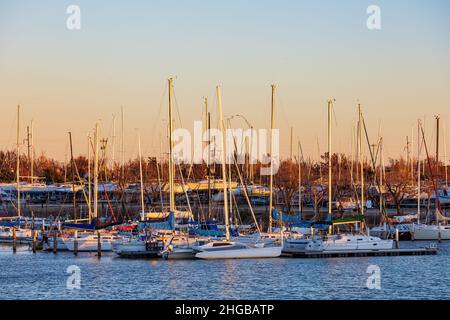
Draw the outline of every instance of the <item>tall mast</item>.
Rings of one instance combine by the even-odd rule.
[[[233,197],[232,192],[233,192],[232,183],[232,177],[231,164],[231,160],[230,158],[228,165],[228,170],[229,186],[228,184],[229,192],[229,197],[230,195],[229,204],[229,213],[232,218],[233,216],[233,200],[232,202]],[[227,119],[227,126],[230,130],[231,128],[231,123],[230,119]],[[232,147],[230,146],[229,146],[230,148]]]
[[[301,160],[300,156],[301,152],[301,145],[299,140],[298,145],[298,164],[299,186],[299,198],[298,202],[299,208],[299,212],[302,213],[302,177],[301,164]]]
[[[406,144],[407,158],[407,162],[406,164],[409,169],[410,167],[410,165],[412,161],[411,158],[411,147],[410,149],[411,143],[409,139],[409,136],[406,136]]]
[[[95,126],[94,148],[94,210],[93,214],[94,218],[98,219],[98,180],[99,158],[99,125],[97,122]]]
[[[328,100],[328,217],[331,218],[332,216],[332,114],[333,100],[329,99],[331,100]]]
[[[140,135],[138,132],[138,147],[139,155],[138,153],[139,159],[139,163],[140,177],[140,181],[141,205],[141,212],[142,212],[141,216],[141,220],[144,220],[145,209],[144,198],[144,190],[143,175],[142,162],[141,143]]]
[[[410,172],[411,178],[411,182],[413,185],[414,181],[414,161],[413,157],[414,151],[414,127],[412,127],[411,130],[411,148],[410,152],[411,152],[410,162],[410,166],[411,174]]]
[[[169,93],[168,97],[169,101],[169,111],[168,109],[169,115],[169,178],[170,200],[170,212],[174,212],[175,208],[174,185],[174,172],[175,174],[174,168],[173,161],[174,163],[173,150],[172,133],[173,129],[172,110],[172,106],[173,84],[173,78],[168,79]]]
[[[384,201],[383,191],[382,189],[383,183],[384,162],[383,149],[383,140],[381,137],[379,141],[380,162],[380,171],[379,184],[379,188],[380,200],[379,207],[380,215],[383,211]]]
[[[417,200],[417,215],[418,213],[417,223],[420,224],[421,204],[421,144],[420,133],[421,121],[419,118],[418,123],[418,129],[417,144],[418,142],[417,149]]]
[[[34,178],[34,158],[33,139],[33,120],[31,120],[31,122],[30,126],[27,126],[27,141],[28,159],[30,163],[30,182],[32,185],[34,181],[33,176]]]
[[[124,169],[125,164],[124,155],[124,113],[123,106],[121,106],[121,178],[124,183],[125,176],[124,178],[124,174],[125,172]]]
[[[21,213],[20,194],[20,105],[18,105],[17,108],[17,131],[16,152],[16,177],[17,187],[16,185],[17,191],[17,211],[18,217],[21,217]]]
[[[207,149],[208,154],[207,163],[207,170],[208,192],[208,209],[207,218],[210,218],[212,209],[211,202],[211,169],[210,165],[211,159],[211,125],[211,115],[209,111],[208,104],[208,98],[204,96],[205,115],[206,113],[205,124],[205,130],[207,130],[208,139],[205,145]]]
[[[363,128],[362,115],[361,106],[362,105],[358,104],[359,118],[359,154],[360,168],[361,188],[361,214],[363,217],[364,213],[365,200],[364,197],[364,164],[363,157],[362,142]]]
[[[204,130],[206,131],[208,128],[208,113],[209,115],[208,106],[208,98],[206,97],[204,97],[205,116],[204,121]],[[206,141],[204,144],[205,148],[207,144],[207,142]],[[204,132],[205,131],[201,132],[204,133]],[[202,139],[203,141],[203,138]]]
[[[447,152],[446,135],[446,123],[444,122],[444,141],[444,162],[443,160],[445,171],[445,185],[447,189],[448,187],[448,173],[447,156]]]
[[[73,203],[73,212],[75,223],[77,220],[76,203],[76,199],[75,180],[75,167],[74,162],[73,153],[72,136],[70,131],[69,134],[69,142],[70,146],[71,162],[72,179],[72,183]]]
[[[437,175],[439,175],[439,134],[440,120],[440,116],[436,115],[438,116],[435,116],[436,122],[436,161]]]
[[[350,185],[353,189],[353,183],[354,159],[355,161],[354,156],[355,152],[354,148],[355,142],[355,136],[354,132],[355,132],[354,126],[353,125],[351,132],[351,144],[350,148],[351,152],[350,161]]]
[[[272,231],[272,221],[273,199],[273,167],[274,163],[273,158],[273,141],[272,139],[274,127],[274,119],[275,97],[275,93],[276,87],[273,83],[271,86],[272,91],[271,98],[271,121],[270,142],[270,178],[269,176],[270,182],[270,187],[269,208],[269,233],[273,232]]]
[[[254,133],[253,126],[250,126],[251,132],[251,136],[249,150],[249,171],[250,169],[249,177],[249,181],[252,185],[253,183],[253,147]]]
[[[88,146],[88,214],[89,224],[91,223],[92,217],[92,206],[91,208],[92,203],[92,199],[91,194],[92,194],[91,185],[91,137],[89,134],[87,138]]]
[[[292,161],[293,155],[293,127],[291,127],[290,130],[290,161]]]
[[[223,120],[222,109],[221,93],[220,86],[217,86],[216,89],[217,93],[218,109],[219,123],[221,132],[222,140],[221,152],[222,172],[223,187],[224,201],[224,209],[225,225],[226,239],[230,241],[229,224],[228,199],[227,188],[226,162],[225,155],[226,157],[226,149],[225,132]]]
[[[211,115],[209,111],[207,115],[208,116],[207,120],[208,136],[208,161],[207,165],[208,183],[208,217],[210,217],[212,208],[211,205],[211,171],[210,164],[211,158],[210,160],[211,152],[211,144],[210,125]]]
[[[111,169],[114,169],[115,165],[115,153],[116,135],[116,114],[113,114],[113,125],[112,142],[112,146],[111,163]]]
[[[35,183],[34,182],[34,122],[35,121],[31,120],[31,127],[30,125],[31,133],[31,170],[31,184]]]

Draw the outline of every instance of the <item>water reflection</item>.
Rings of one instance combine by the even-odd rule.
[[[436,256],[386,257],[344,258],[330,259],[285,259],[204,261],[194,260],[179,261],[149,260],[131,260],[117,259],[113,253],[105,254],[99,259],[95,254],[79,253],[78,257],[70,253],[50,253],[40,252],[33,254],[27,246],[21,246],[14,255],[10,246],[0,246],[0,299],[393,299],[397,298],[412,299],[450,299],[450,290],[447,284],[450,277],[446,271],[450,262],[450,243],[442,243],[440,253]],[[381,290],[370,290],[366,288],[367,267],[373,263],[381,268]],[[81,271],[81,290],[67,290],[66,283],[68,275],[66,271],[69,265],[78,265]]]

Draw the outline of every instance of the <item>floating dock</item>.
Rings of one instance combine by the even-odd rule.
[[[160,258],[160,254],[161,250],[148,250],[146,251],[122,252],[118,254],[120,258],[129,259],[151,259]]]
[[[363,250],[335,251],[319,252],[312,251],[308,251],[296,253],[284,253],[281,255],[285,257],[302,258],[329,258],[352,257],[358,257],[381,256],[407,256],[430,255],[436,255],[438,251],[438,247],[425,247],[421,248],[409,248],[399,249],[377,250],[378,251],[370,250],[365,251]]]

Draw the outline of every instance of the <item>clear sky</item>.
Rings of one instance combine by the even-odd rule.
[[[0,149],[13,148],[15,141],[15,107],[20,103],[22,107],[23,127],[33,118],[35,123],[36,150],[63,160],[67,151],[68,131],[73,133],[75,154],[86,153],[86,135],[100,119],[104,135],[112,134],[112,115],[117,114],[117,133],[120,127],[119,115],[121,104],[125,110],[125,156],[130,157],[137,154],[136,127],[141,131],[144,154],[149,155],[159,151],[159,136],[166,118],[166,78],[175,76],[175,93],[182,126],[190,129],[194,120],[202,118],[203,96],[209,96],[212,110],[216,111],[215,85],[222,84],[224,115],[243,114],[257,127],[266,128],[270,125],[270,83],[278,85],[276,122],[281,131],[283,155],[287,155],[289,148],[289,127],[294,126],[294,140],[300,139],[306,156],[317,157],[317,140],[322,153],[326,148],[326,102],[329,97],[335,97],[335,146],[338,151],[349,152],[358,99],[362,104],[371,138],[376,139],[380,127],[384,137],[386,155],[394,157],[404,153],[406,138],[415,128],[417,118],[425,118],[429,141],[434,140],[433,115],[440,114],[450,134],[450,2],[446,0],[405,0],[287,1],[246,0],[110,1],[74,0],[0,0]],[[81,30],[67,30],[66,25],[66,8],[73,3],[81,7]],[[371,3],[381,7],[382,30],[368,31],[366,9]],[[236,127],[245,125],[235,121]]]

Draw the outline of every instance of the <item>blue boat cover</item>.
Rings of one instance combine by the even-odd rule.
[[[96,221],[94,218],[90,224],[84,223],[65,222],[62,224],[62,228],[68,229],[83,230],[89,230],[94,231],[96,228]]]
[[[175,228],[175,216],[173,212],[171,212],[167,218],[163,221],[159,220],[154,222],[150,221],[138,222],[138,227],[139,229],[143,229],[148,228],[158,230],[174,230]]]
[[[295,215],[288,215],[283,213],[282,217],[279,212],[279,211],[274,208],[272,210],[272,216],[273,220],[278,221],[282,220],[285,223],[293,224],[294,223],[301,223],[302,221],[302,215],[303,214],[299,213]]]
[[[296,215],[287,215],[283,214],[281,217],[279,211],[273,208],[272,211],[272,218],[277,221],[281,220],[285,223],[289,224],[290,227],[294,227],[307,228],[313,227],[316,229],[328,229],[332,223],[332,219],[330,215],[326,216],[325,220],[321,221],[309,220],[302,220],[302,216],[300,212]]]

